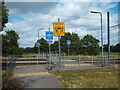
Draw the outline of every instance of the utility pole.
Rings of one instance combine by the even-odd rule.
[[[50,49],[51,46],[49,42],[49,59],[50,69],[51,67],[51,47]],[[50,32],[50,27],[49,30]],[[49,40],[50,42],[50,39]]]
[[[110,31],[109,28],[110,30],[109,25],[110,27],[109,22],[109,12],[107,12],[107,23],[108,35],[108,60],[110,56]]]
[[[37,62],[37,66],[38,64],[38,63],[40,55],[40,45],[38,45],[38,53]],[[38,42],[36,43],[39,43],[39,30],[43,30],[45,28],[42,28],[38,29]]]
[[[40,55],[40,46],[38,46],[38,55],[37,64],[38,66],[38,63]],[[38,44],[39,42],[39,28],[38,30]]]
[[[90,11],[90,13],[93,13],[100,14],[101,27],[101,41],[102,51],[102,55],[103,67],[105,63],[104,59],[104,55],[103,46],[103,35],[102,22],[102,13],[100,12]]]
[[[60,36],[58,36],[59,44],[59,72],[60,70],[60,57],[61,53],[60,46]],[[58,23],[60,23],[60,19],[58,17]]]

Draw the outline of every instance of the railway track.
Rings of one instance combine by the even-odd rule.
[[[16,59],[15,62],[16,67],[17,66],[30,65],[38,65],[36,64],[42,65],[46,64],[46,59],[38,59],[38,62],[37,59]],[[4,59],[2,59],[2,66],[3,68],[6,67],[6,63],[7,61],[10,62],[10,60]],[[80,62],[89,63],[91,63],[91,61],[90,59],[81,59]],[[120,59],[115,59],[115,64],[120,64]],[[98,63],[98,60],[96,59],[95,58],[92,62],[93,63]],[[112,58],[109,62],[112,63],[114,63]],[[101,64],[102,60],[99,60],[99,61]],[[73,59],[77,61],[79,59]]]

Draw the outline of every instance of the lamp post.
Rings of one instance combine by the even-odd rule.
[[[38,66],[38,61],[40,54],[40,44],[38,47],[38,53],[37,64]],[[41,28],[39,29],[38,30],[38,41],[39,39],[39,30],[43,30],[45,28]]]
[[[103,57],[103,37],[102,24],[102,13],[100,12],[90,11],[90,13],[100,14],[101,20],[101,40],[102,52],[102,59]]]

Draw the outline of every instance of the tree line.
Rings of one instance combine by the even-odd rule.
[[[66,33],[65,32],[65,36],[62,36],[60,40],[61,44],[60,42],[61,48],[61,53],[66,53],[67,55],[68,51],[68,47],[66,43],[67,40],[71,40],[71,44],[69,49],[70,53],[68,54],[75,55],[79,54],[90,55],[98,55],[100,53],[99,40],[94,37],[91,35],[86,35],[82,38],[84,39],[80,39],[78,35],[79,34],[73,33],[68,33],[70,32]],[[37,54],[38,49],[37,51],[38,47],[37,48],[36,43],[40,42],[39,43],[41,44],[40,49],[41,52],[48,53],[49,47],[49,45],[44,38],[42,38],[38,40],[35,44],[33,48],[29,48],[29,49],[27,48],[26,47],[25,52],[29,50],[30,51],[31,49],[31,52],[36,52]],[[59,47],[58,46],[58,41],[56,41],[52,44],[51,45],[51,52],[56,53],[60,52],[58,50]]]
[[[100,41],[91,35],[85,35],[81,40],[78,35],[79,34],[73,33],[68,32],[64,34],[66,35],[62,37],[61,37],[60,41],[61,47],[61,53],[65,53],[68,54],[68,48],[67,44],[66,43],[67,40],[71,40],[71,44],[69,49],[70,53],[69,54],[72,55],[79,55],[77,54],[86,55],[99,55],[101,51],[101,47],[99,45]],[[38,43],[42,44],[40,46],[40,52],[43,53],[43,52],[45,53],[49,53],[49,45],[45,39],[43,38],[42,38],[38,40],[37,41],[34,45],[33,47],[20,48],[19,45],[18,41],[20,38],[18,34],[13,30],[8,30],[5,35],[2,35],[2,54],[3,56],[16,55],[22,55],[24,53],[38,53],[38,46],[37,48],[36,43],[40,42]],[[58,41],[56,41],[52,44],[51,45],[51,51],[52,53],[56,53],[60,52],[58,50],[59,47],[58,46]],[[120,44],[116,44],[115,46],[113,45],[110,46],[111,53],[112,52],[120,52]],[[104,45],[104,52],[107,52],[108,50],[108,45]]]

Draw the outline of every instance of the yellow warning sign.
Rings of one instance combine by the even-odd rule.
[[[65,27],[64,23],[53,23],[54,36],[64,36],[65,34]]]

